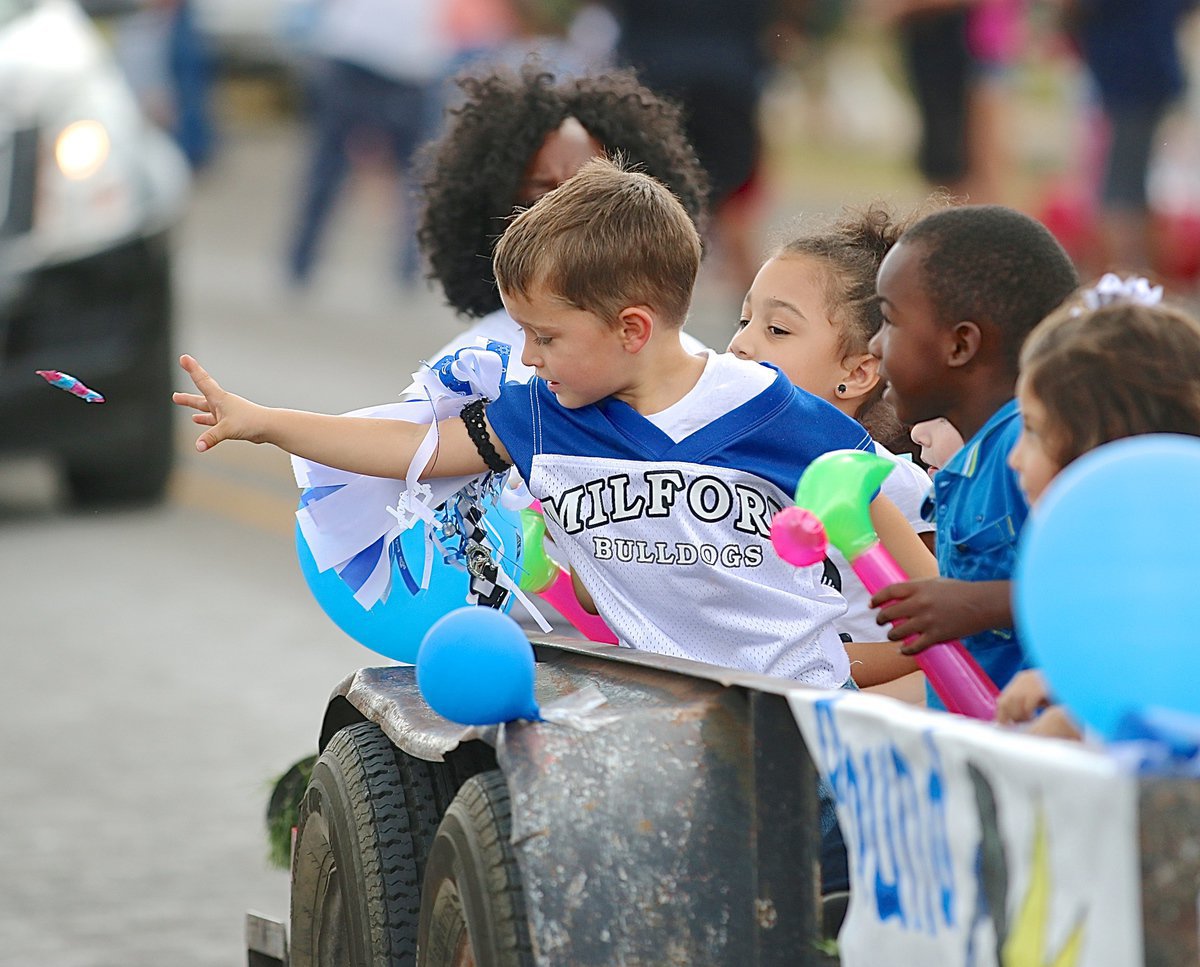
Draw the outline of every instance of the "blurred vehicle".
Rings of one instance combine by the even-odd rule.
[[[166,135],[148,123],[95,27],[74,0],[0,0],[0,299],[0,452],[46,453],[62,462],[69,494],[79,503],[146,501],[162,496],[172,464],[172,409],[169,397],[173,381],[170,229],[179,219],[186,203],[189,177],[185,160]],[[104,394],[108,402],[94,407],[49,386],[34,373],[41,368],[66,371]]]

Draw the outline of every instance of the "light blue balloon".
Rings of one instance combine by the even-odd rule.
[[[509,616],[486,607],[466,607],[452,612],[435,623],[426,634],[416,659],[416,678],[421,694],[432,709],[451,721],[466,725],[492,725],[517,719],[540,720],[540,711],[534,695],[534,660],[532,647],[519,625]]]
[[[418,524],[401,535],[400,554],[392,563],[392,585],[389,597],[368,610],[355,601],[351,588],[332,568],[320,573],[300,529],[296,526],[296,544],[300,569],[311,592],[324,612],[342,631],[367,648],[395,661],[415,664],[422,637],[441,617],[467,603],[469,577],[467,573],[447,563],[435,551],[429,586],[422,591],[419,586],[423,573],[426,552],[423,528]],[[484,515],[502,542],[501,564],[510,577],[517,575],[521,550],[521,526],[518,514],[493,505]],[[301,506],[313,496],[310,491],[301,497]],[[401,560],[407,565],[407,573],[401,568]],[[511,607],[511,595],[504,607]]]
[[[1015,575],[1015,615],[1021,639],[1055,695],[1075,716],[1110,739],[1124,715],[1151,706],[1200,715],[1200,649],[1194,603],[1200,584],[1200,438],[1162,434],[1133,437],[1100,447],[1073,463],[1055,479],[1030,517],[1022,535]]]

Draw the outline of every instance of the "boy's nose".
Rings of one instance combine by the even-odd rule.
[[[881,343],[882,344],[881,332],[877,331],[869,341],[867,349],[869,353],[877,358],[882,359]]]

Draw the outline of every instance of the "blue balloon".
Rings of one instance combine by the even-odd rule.
[[[534,695],[534,660],[532,646],[519,625],[509,616],[486,607],[466,607],[452,612],[435,623],[426,634],[416,660],[416,680],[422,695],[431,708],[447,719],[465,725],[492,725],[517,719],[540,720],[540,711]]]
[[[356,601],[350,586],[332,568],[320,573],[298,524],[296,528],[296,546],[301,571],[310,590],[322,609],[335,625],[360,644],[386,657],[400,662],[415,663],[422,638],[437,621],[449,612],[466,604],[469,590],[469,574],[442,560],[442,555],[435,550],[429,585],[425,590],[419,589],[426,555],[424,529],[419,524],[402,533],[392,561],[392,585],[389,597],[368,610]],[[518,514],[493,505],[484,516],[502,542],[500,560],[504,571],[516,579],[521,551],[521,526]],[[301,496],[301,506],[314,497],[311,491]],[[511,595],[504,606],[511,607]]]
[[[1113,738],[1124,715],[1153,707],[1200,715],[1200,648],[1196,644],[1195,596],[1200,580],[1200,438],[1159,434],[1134,437],[1105,445],[1080,458],[1058,476],[1033,512],[1022,535],[1015,575],[1014,605],[1018,631],[1035,664],[1043,670],[1053,694],[1079,718],[1107,738]]]

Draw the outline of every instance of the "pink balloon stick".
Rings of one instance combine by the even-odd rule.
[[[579,631],[592,641],[605,644],[617,644],[618,640],[601,617],[586,612],[577,599],[569,572],[561,570],[553,583],[538,594],[553,607]]]
[[[988,721],[995,719],[997,688],[960,641],[954,640],[933,645],[916,654],[914,658],[928,678],[931,686],[949,711]],[[882,545],[877,542],[851,560],[851,566],[871,595],[891,584],[906,581],[908,577]],[[911,641],[916,636],[910,636],[905,642]],[[901,623],[893,622],[897,628]]]

